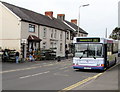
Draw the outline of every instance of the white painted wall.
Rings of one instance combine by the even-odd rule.
[[[2,12],[2,47],[3,49],[7,48],[11,49],[15,49],[19,51],[20,51],[20,41],[21,35],[20,34],[21,26],[20,19],[7,8],[3,5],[2,6],[1,10]]]
[[[2,46],[2,3],[0,1],[0,49]]]
[[[65,55],[65,31],[59,30],[57,29],[44,26],[41,26],[39,27],[40,29],[39,33],[40,31],[39,35],[40,33],[40,37],[38,38],[42,39],[41,44],[41,49],[43,47],[43,43],[46,42],[46,49],[50,49],[51,48],[51,44],[49,43],[54,42],[56,42],[57,51],[56,54],[57,56],[61,56],[64,57]],[[56,29],[57,32],[56,33],[56,38],[52,37],[54,38],[51,38],[51,35],[52,29],[54,33]],[[43,29],[46,28],[46,37],[43,37],[43,31],[44,33]],[[60,43],[64,44],[63,45],[62,47],[62,51],[60,51]],[[60,39],[60,35],[61,31],[63,32],[62,39]]]

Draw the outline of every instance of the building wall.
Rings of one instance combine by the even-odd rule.
[[[11,49],[15,49],[19,51],[20,51],[20,28],[21,26],[20,19],[7,8],[3,5],[2,5],[0,9],[2,10],[0,10],[2,13],[2,49],[6,49],[4,48]]]
[[[40,34],[39,32],[40,36],[40,39],[42,39],[41,44],[41,49],[46,49],[55,48],[56,46],[56,49],[53,49],[56,51],[56,55],[59,56],[63,56],[61,57],[65,56],[65,31],[59,30],[57,29],[44,26],[40,26],[40,32],[39,30]],[[46,36],[44,38],[44,28],[46,32]],[[60,45],[62,42],[62,49],[60,52]],[[60,39],[60,35],[62,31],[62,39]],[[51,37],[51,35],[53,32],[53,37]],[[53,43],[53,46],[51,46],[51,43]],[[55,30],[56,32],[56,37],[55,34]],[[55,42],[56,44],[57,45],[54,44]],[[46,48],[43,48],[44,47]]]
[[[34,35],[38,37],[38,25],[36,24],[31,23],[27,22],[21,21],[21,39],[28,39],[29,35]],[[29,32],[29,24],[35,25],[35,32]],[[39,31],[40,31],[40,30],[39,29]]]
[[[57,56],[65,56],[65,33],[66,32],[62,31],[63,35],[62,34],[62,39],[60,39],[60,36],[61,30],[60,30],[53,28],[48,27],[35,24],[32,25],[35,25],[35,32],[34,33],[30,32],[29,31],[29,24],[32,24],[30,23],[21,21],[21,39],[28,39],[29,35],[34,35],[40,38],[41,39],[43,40],[40,42],[40,48],[43,49],[49,49],[53,47],[56,47],[56,51],[55,49]],[[62,51],[60,51],[60,43],[62,43]],[[43,34],[44,36],[44,29],[46,29],[45,32],[46,30],[46,35],[44,38]],[[51,46],[51,43],[56,43],[56,46]],[[45,48],[43,48],[43,43],[47,43],[45,45]],[[56,31],[56,37],[54,37],[55,33],[55,29]],[[53,37],[51,37],[52,31],[53,33]],[[27,48],[27,44],[26,42],[25,48]]]
[[[0,48],[2,48],[2,3],[0,3]]]

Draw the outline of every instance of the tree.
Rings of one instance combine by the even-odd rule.
[[[112,32],[110,36],[108,37],[116,40],[120,40],[120,28],[118,27],[116,27]]]

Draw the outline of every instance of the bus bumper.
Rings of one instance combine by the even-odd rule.
[[[77,65],[73,66],[73,69],[90,69],[88,70],[92,69],[90,70],[95,69],[100,70],[104,70],[104,66],[80,66]]]

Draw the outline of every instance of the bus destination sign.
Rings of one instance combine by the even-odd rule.
[[[79,42],[100,42],[100,38],[77,38],[76,41]]]

